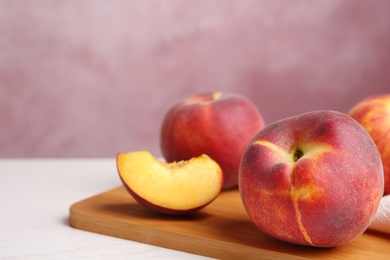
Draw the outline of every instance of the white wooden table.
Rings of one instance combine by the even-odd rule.
[[[110,159],[0,159],[0,259],[207,259],[200,256],[117,238],[80,230],[70,227],[68,223],[69,207],[74,203],[121,185],[116,169],[114,157]]]

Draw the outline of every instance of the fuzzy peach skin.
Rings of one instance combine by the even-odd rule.
[[[390,94],[384,94],[380,95],[372,96],[361,101],[351,108],[348,114],[362,125],[368,132],[377,146],[380,153],[384,169],[384,177],[385,181],[384,186],[384,195],[390,194]]]
[[[160,145],[163,155],[167,162],[186,160],[198,156],[202,154],[206,154],[216,161],[222,169],[224,178],[223,190],[237,186],[239,164],[243,153],[252,136],[264,126],[264,121],[257,107],[248,99],[243,96],[233,93],[217,93],[203,93],[192,96],[176,104],[166,113],[161,127],[160,138]]]
[[[333,111],[313,111],[276,122],[265,127],[253,137],[244,154],[240,165],[239,188],[243,204],[249,216],[258,227],[265,232],[281,240],[295,244],[322,247],[334,247],[350,242],[362,234],[373,220],[383,193],[383,169],[379,153],[374,142],[361,125],[347,115]]]

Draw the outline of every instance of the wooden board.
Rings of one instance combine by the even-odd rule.
[[[127,192],[123,186],[73,204],[70,209],[70,225],[76,228],[93,232],[150,244],[200,255],[222,259],[301,259],[305,258],[328,259],[390,259],[390,236],[385,234],[367,231],[360,237],[348,244],[335,248],[317,248],[293,245],[275,239],[259,230],[250,220],[242,205],[238,190],[225,191],[214,201],[202,210],[193,216],[185,217],[173,217],[161,215],[152,212],[137,203]]]

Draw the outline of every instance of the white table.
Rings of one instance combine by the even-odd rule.
[[[207,259],[203,257],[182,252],[89,232],[70,227],[68,223],[69,207],[74,203],[121,185],[116,169],[114,157],[110,159],[0,159],[0,259],[153,259]]]

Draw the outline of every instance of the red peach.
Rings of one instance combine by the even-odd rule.
[[[372,139],[360,124],[345,114],[333,111],[315,111],[281,120],[269,125],[260,131],[253,137],[244,154],[240,165],[239,188],[243,204],[249,216],[258,227],[265,232],[281,240],[296,244],[320,247],[334,247],[350,242],[361,235],[373,220],[383,193],[383,168],[378,150]]]
[[[384,187],[384,195],[390,194],[390,94],[384,94],[380,95],[372,96],[361,101],[351,108],[348,114],[362,125],[368,132],[373,139],[380,153],[384,169],[384,176],[385,180]]]
[[[237,94],[225,94],[217,92],[218,93],[206,93],[200,94],[190,97],[175,105],[167,112],[163,121],[161,129],[160,144],[163,155],[167,162],[186,160],[203,154],[207,154],[219,164],[223,171],[224,180],[223,189],[236,187],[238,182],[238,170],[240,161],[245,148],[252,136],[264,126],[264,122],[260,113],[256,106],[249,99]]]

